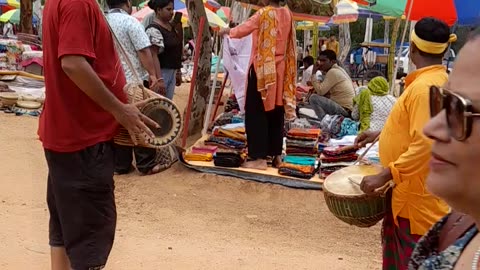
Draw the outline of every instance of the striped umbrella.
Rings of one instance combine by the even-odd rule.
[[[20,8],[20,2],[17,0],[0,0],[0,6],[6,6],[14,8]]]
[[[8,11],[0,16],[0,22],[6,23],[4,22],[10,22],[14,24],[19,24],[20,22],[20,9],[15,9]],[[33,14],[32,19],[32,23],[34,24],[38,23],[39,20],[37,16]]]

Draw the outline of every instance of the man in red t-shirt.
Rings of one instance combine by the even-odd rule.
[[[154,122],[142,114],[135,105],[126,105],[127,97],[123,90],[126,80],[107,24],[99,6],[95,0],[48,0],[45,5],[43,21],[43,39],[46,97],[44,109],[39,122],[39,136],[44,148],[49,171],[47,190],[47,201],[50,214],[49,239],[51,247],[52,269],[101,269],[105,265],[113,243],[116,223],[116,212],[114,196],[114,156],[112,140],[120,124],[133,133],[144,133],[148,136],[154,136],[146,124],[154,126]]]

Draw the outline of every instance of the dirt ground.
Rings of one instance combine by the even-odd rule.
[[[361,229],[347,225],[339,221],[329,213],[321,191],[301,190],[196,172],[177,164],[169,170],[158,175],[142,177],[136,174],[116,178],[116,192],[118,219],[116,239],[107,268],[117,270],[148,269],[379,269],[381,264],[379,226],[368,229]],[[45,198],[47,169],[41,145],[36,136],[38,118],[26,116],[19,117],[0,113],[0,270],[49,269],[48,220]],[[188,94],[188,88],[185,84],[178,92],[176,100],[182,109]]]

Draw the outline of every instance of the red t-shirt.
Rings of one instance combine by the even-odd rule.
[[[111,114],[100,107],[70,80],[61,67],[61,57],[68,55],[80,55],[86,57],[97,74],[111,92],[124,103],[128,99],[123,91],[126,81],[119,58],[116,52],[110,31],[96,0],[48,0],[45,5],[43,20],[43,53],[46,93],[44,109],[40,117],[38,134],[45,148],[56,152],[74,152],[96,144],[100,142],[111,140],[117,131],[119,125]]]

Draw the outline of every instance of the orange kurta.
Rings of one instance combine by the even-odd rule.
[[[429,228],[448,212],[448,206],[444,202],[427,192],[425,182],[429,169],[429,163],[431,152],[431,140],[424,136],[423,129],[430,118],[429,105],[429,89],[431,85],[441,86],[447,81],[448,77],[444,66],[436,65],[417,70],[406,77],[406,90],[395,104],[389,116],[381,133],[379,144],[380,161],[384,167],[389,167],[396,185],[393,190],[392,201],[392,212],[395,219],[399,216],[410,220],[411,234],[424,235]]]
[[[274,8],[277,26],[276,45],[276,53],[275,57],[276,63],[276,83],[268,86],[266,98],[264,101],[265,111],[272,111],[277,106],[284,106],[283,97],[283,90],[286,67],[285,56],[287,45],[289,41],[289,36],[292,30],[292,17],[290,11],[285,8]],[[253,64],[257,54],[259,29],[260,23],[260,13],[256,12],[255,14],[242,24],[230,30],[230,38],[242,38],[252,33],[252,52],[249,67]]]

